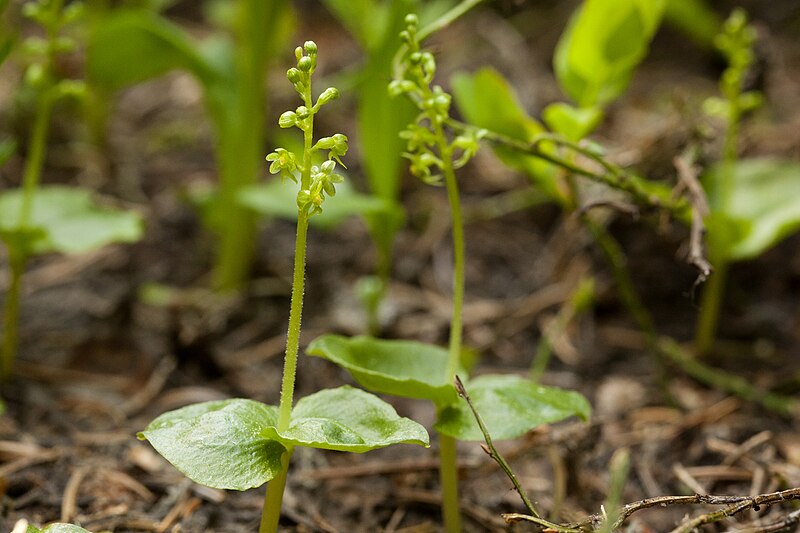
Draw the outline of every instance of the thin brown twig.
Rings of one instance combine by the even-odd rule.
[[[673,163],[677,171],[680,182],[686,190],[691,206],[691,221],[689,250],[687,261],[697,269],[699,273],[694,285],[695,288],[706,281],[713,271],[713,267],[705,256],[705,236],[706,230],[704,220],[709,214],[710,210],[705,193],[698,179],[699,169],[694,163],[694,155],[690,150],[674,158]]]
[[[692,496],[663,496],[646,499],[624,505],[620,510],[618,519],[614,523],[613,529],[617,529],[633,514],[644,509],[680,505],[724,505],[725,507],[714,512],[705,514],[685,521],[670,533],[688,533],[697,526],[718,521],[750,508],[758,510],[763,506],[769,506],[780,503],[795,500],[800,500],[800,488],[793,488],[787,490],[753,496],[725,496],[696,494]],[[556,531],[564,531],[581,532],[592,531],[603,522],[604,518],[603,514],[593,514],[580,521],[561,525]],[[528,521],[534,522],[530,516],[514,513],[502,515],[507,522]],[[800,518],[787,518],[783,521],[800,520]]]

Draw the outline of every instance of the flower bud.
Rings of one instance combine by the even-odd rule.
[[[304,46],[305,52],[309,55],[316,55],[318,50],[318,48],[315,42],[313,41],[305,41]]]
[[[302,47],[299,46],[295,48],[295,56],[297,61],[299,61],[303,56],[303,51]]]
[[[323,105],[327,103],[332,100],[339,98],[340,94],[338,90],[334,87],[330,87],[325,90],[318,98],[317,105]]]
[[[295,110],[296,116],[297,114],[297,119],[302,120],[306,119],[309,115],[309,111],[307,107],[305,106],[300,106]]]
[[[293,84],[303,83],[303,74],[296,68],[290,68],[287,72],[287,79]]]
[[[408,26],[416,27],[418,24],[418,17],[414,14],[412,13],[405,16],[405,24]]]
[[[313,65],[313,60],[308,56],[304,56],[299,59],[297,64],[299,69],[304,72],[311,72]]]
[[[289,128],[295,126],[297,122],[297,114],[292,111],[285,111],[279,118],[278,124],[282,128]]]

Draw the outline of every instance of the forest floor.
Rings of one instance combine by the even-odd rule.
[[[94,532],[252,532],[257,529],[264,489],[228,493],[194,485],[134,435],[160,413],[193,402],[237,396],[277,404],[288,311],[294,229],[286,220],[264,223],[252,285],[242,294],[221,297],[205,290],[213,242],[181,195],[186,187],[215,181],[211,139],[197,86],[181,73],[125,91],[113,113],[107,152],[102,157],[69,139],[67,124],[54,132],[45,180],[88,183],[147,212],[145,240],[79,257],[46,257],[32,263],[25,281],[20,357],[13,380],[2,388],[7,410],[0,418],[0,531],[9,531],[20,517],[39,524],[57,520],[75,522]],[[658,359],[620,301],[603,257],[588,235],[553,206],[540,206],[499,214],[491,212],[493,198],[529,189],[528,181],[505,168],[485,149],[461,175],[467,221],[467,292],[464,342],[480,354],[478,372],[526,373],[544,328],[586,274],[597,280],[596,306],[569,324],[542,382],[583,392],[594,408],[590,422],[570,421],[538,428],[523,438],[498,445],[534,501],[553,521],[570,522],[600,511],[609,488],[609,459],[617,449],[630,449],[631,465],[621,501],[695,493],[747,496],[800,487],[800,422],[692,379],[680,366]],[[403,445],[360,455],[300,449],[295,453],[284,504],[286,532],[440,532],[436,438],[430,450]],[[673,161],[704,119],[698,110],[703,98],[714,94],[721,64],[670,28],[660,33],[625,97],[613,107],[597,137],[614,160],[658,179],[674,179]],[[754,261],[732,266],[717,347],[704,363],[742,377],[759,388],[797,397],[800,387],[800,236],[793,236]],[[443,82],[452,72],[492,65],[508,76],[533,115],[559,96],[550,67],[551,52],[570,10],[557,2],[539,2],[529,8],[503,3],[461,21],[433,39]],[[402,194],[409,221],[396,242],[392,283],[381,313],[384,336],[445,344],[448,332],[451,248],[446,192],[407,178]],[[660,333],[690,344],[697,314],[696,271],[684,261],[688,231],[677,224],[613,213],[606,222],[626,253],[634,282]],[[791,1],[749,5],[761,31],[763,60],[760,83],[769,104],[748,120],[742,143],[743,154],[800,160],[800,15]],[[302,346],[323,332],[363,333],[366,320],[353,288],[359,277],[372,274],[376,257],[365,225],[353,218],[331,231],[311,230]],[[462,499],[466,531],[535,531],[533,524],[506,525],[501,514],[525,511],[509,480],[475,442],[459,444]],[[310,36],[336,61],[323,66],[323,75],[358,60],[356,47],[323,16],[299,30],[299,42]],[[637,512],[627,522],[625,532],[666,532],[684,519],[719,507],[695,505],[658,507]],[[344,372],[320,358],[301,358],[297,396],[351,381]],[[769,531],[745,524],[780,522],[798,507],[785,504],[749,510],[707,531]],[[270,124],[293,103],[279,67],[270,81]],[[431,427],[435,414],[425,402],[390,399],[400,413]],[[142,298],[142,287],[154,282],[180,288],[166,305],[154,306]],[[343,128],[358,146],[351,112],[346,109],[326,116],[322,129]],[[347,161],[351,177],[361,186],[355,148]],[[1,179],[11,184],[22,162],[13,160]],[[797,520],[781,530],[796,532]]]

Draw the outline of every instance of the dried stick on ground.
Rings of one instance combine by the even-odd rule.
[[[677,496],[665,496],[649,498],[624,505],[619,511],[619,515],[612,528],[617,529],[632,515],[638,511],[654,507],[662,507],[680,505],[722,505],[726,507],[711,513],[707,513],[685,521],[670,533],[688,533],[700,525],[719,521],[748,509],[758,510],[763,507],[794,500],[800,500],[800,487],[787,490],[753,496],[719,496],[709,495]],[[601,514],[594,514],[580,521],[561,525],[556,528],[542,530],[546,532],[560,532],[567,531],[592,532],[603,523],[605,517]],[[761,529],[755,531],[776,531],[777,525],[790,525],[800,521],[800,515],[796,510],[780,521],[765,527],[774,529]],[[524,521],[540,523],[539,519],[533,520],[530,516],[517,513],[503,514],[504,519],[509,523]]]
[[[685,189],[690,200],[692,218],[691,223],[689,250],[687,261],[700,272],[695,283],[695,287],[703,283],[713,271],[713,267],[705,256],[704,236],[706,231],[704,221],[710,212],[706,196],[698,178],[699,168],[694,165],[694,154],[690,150],[674,158],[673,163],[677,170],[680,183]]]

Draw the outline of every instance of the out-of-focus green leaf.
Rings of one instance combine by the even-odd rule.
[[[599,124],[603,117],[602,110],[596,107],[584,108],[577,108],[563,102],[556,102],[545,108],[543,112],[543,119],[552,131],[564,135],[568,140],[576,142],[584,138],[592,132]]]
[[[93,191],[85,189],[61,186],[48,186],[37,189],[34,194],[28,227],[24,228],[18,226],[23,195],[21,189],[8,190],[0,194],[0,237],[9,243],[23,244],[28,252],[36,254],[53,252],[72,253],[82,253],[113,243],[134,242],[141,238],[143,230],[143,221],[137,213],[99,206],[92,201]]]
[[[113,90],[122,88],[163,74],[172,70],[183,69],[192,73],[206,86],[213,84],[217,74],[204,60],[197,49],[197,45],[184,30],[149,10],[126,10],[122,9],[111,13],[91,34],[87,52],[87,77],[93,82]]]
[[[324,204],[322,213],[310,218],[310,223],[325,229],[333,228],[347,218],[353,216],[361,216],[392,213],[398,207],[393,208],[388,202],[376,197],[362,194],[354,190],[346,181],[336,185],[336,195],[326,200]],[[240,190],[238,195],[240,203],[250,208],[264,216],[278,217],[293,220],[297,218],[296,188],[291,184],[281,183],[281,179],[274,179],[265,183],[246,187]]]
[[[703,0],[668,0],[664,15],[665,21],[678,28],[690,37],[697,45],[709,50],[714,48],[714,38],[721,31],[722,21],[717,13]]]
[[[274,426],[277,422],[278,408],[247,399],[230,399],[195,404],[162,414],[139,433],[139,438],[148,440],[155,449],[179,470],[195,482],[214,488],[240,490],[258,487],[275,477],[281,469],[281,456],[285,450],[281,444],[263,435],[265,428]]]
[[[709,170],[702,179],[707,189],[712,215],[707,223],[709,243],[715,252],[732,261],[744,260],[756,257],[786,237],[800,229],[800,164],[772,159],[751,159],[738,161],[729,167],[721,164]],[[732,180],[725,189],[731,192],[726,206],[721,206],[718,195],[721,188],[708,186],[726,179]],[[728,177],[723,174],[730,171]]]
[[[492,438],[496,440],[513,439],[543,424],[559,421],[572,416],[588,419],[591,410],[588,401],[577,392],[539,385],[531,380],[512,375],[485,375],[466,383],[465,387],[476,409],[481,416]],[[484,438],[472,412],[466,402],[462,400],[442,410],[435,428],[442,433],[460,440],[480,441]]]
[[[447,378],[448,350],[432,345],[410,341],[377,339],[365,336],[349,337],[328,334],[313,340],[306,350],[307,354],[325,358],[347,370],[360,385],[374,392],[412,398],[427,399],[441,405],[445,405],[454,402],[457,396],[454,386]]]
[[[651,40],[659,26],[667,0],[586,0],[573,16],[557,47],[554,59],[554,65],[557,77],[563,91],[581,107],[604,106],[620,96],[627,86],[636,67],[646,54]]]
[[[531,142],[540,134],[546,131],[542,125],[528,115],[519,102],[515,93],[504,77],[492,68],[484,68],[471,75],[465,74],[456,74],[451,81],[454,98],[461,112],[470,124],[493,131],[522,142]],[[563,200],[563,195],[558,189],[553,165],[538,158],[527,156],[503,147],[495,147],[494,151],[503,162],[531,176],[548,195],[559,201]]]
[[[274,425],[265,428],[263,434],[285,444],[358,453],[401,443],[429,446],[429,437],[425,429],[416,422],[398,415],[392,406],[375,396],[362,390],[347,386],[334,389],[327,389],[301,399],[293,409],[289,430],[278,432]]]
[[[0,141],[0,167],[13,155],[16,150],[16,141],[8,139],[10,140],[6,140]]]

